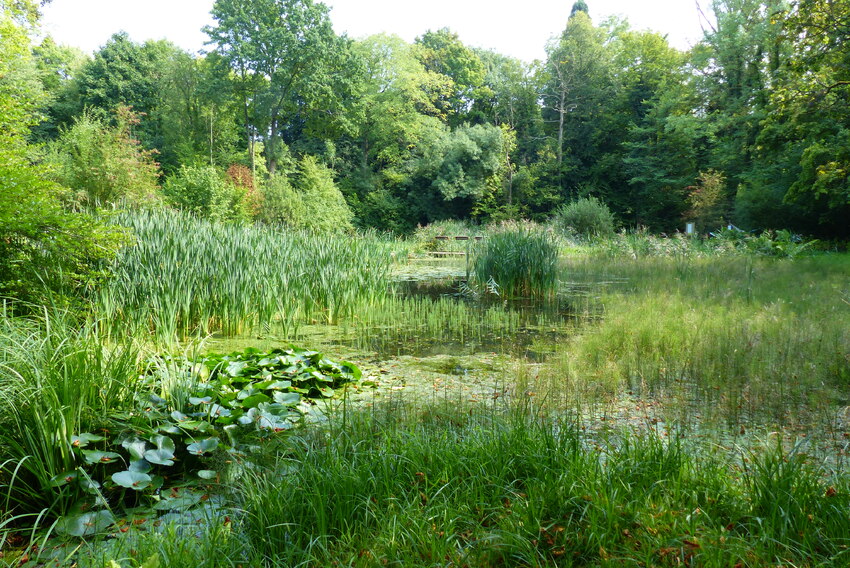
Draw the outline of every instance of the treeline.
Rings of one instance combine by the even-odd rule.
[[[825,0],[714,0],[704,39],[687,53],[674,49],[660,33],[633,30],[622,20],[593,21],[587,5],[580,0],[564,15],[564,33],[548,41],[546,61],[528,64],[491,51],[472,48],[448,29],[425,32],[412,43],[383,34],[356,41],[333,32],[327,6],[312,0],[216,0],[208,54],[196,57],[163,40],[136,44],[124,33],[115,34],[92,58],[46,39],[32,49],[30,87],[43,93],[40,119],[28,136],[44,148],[37,159],[50,167],[54,180],[69,188],[72,203],[161,200],[218,219],[256,219],[302,227],[372,227],[399,232],[439,219],[547,218],[556,207],[592,195],[608,205],[621,226],[671,232],[692,219],[705,231],[729,222],[744,228],[785,228],[821,237],[847,238],[850,228],[850,3]]]

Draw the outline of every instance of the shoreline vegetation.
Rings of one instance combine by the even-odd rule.
[[[380,565],[671,566],[839,565],[848,553],[850,486],[846,472],[850,323],[847,255],[802,247],[789,251],[760,237],[664,238],[628,233],[584,242],[532,225],[504,225],[484,233],[470,261],[481,271],[491,233],[500,235],[499,256],[540,263],[553,273],[508,270],[504,261],[489,285],[463,281],[465,259],[453,257],[414,263],[407,258],[427,253],[431,237],[401,241],[374,234],[336,240],[264,229],[217,226],[174,213],[132,218],[136,249],[117,258],[112,281],[90,298],[94,319],[59,310],[23,318],[4,310],[0,339],[4,461],[1,471],[3,561],[9,565],[150,566],[206,565],[261,566]],[[263,279],[268,299],[285,289],[296,316],[248,317],[228,300],[254,291]],[[289,276],[250,273],[255,257],[288,259]],[[494,278],[527,278],[558,284],[535,300],[532,285],[501,286]],[[556,248],[554,266],[542,255],[521,253],[532,246]],[[169,304],[176,315],[155,319],[139,315]],[[234,258],[212,272],[207,259],[224,254]],[[176,260],[165,262],[155,251],[171,247]],[[296,343],[317,350],[269,351]],[[323,272],[305,273],[312,257]],[[115,324],[135,317],[133,329]],[[180,293],[197,303],[179,304]],[[529,244],[533,232],[547,237]]]
[[[826,0],[709,1],[704,37],[689,51],[678,51],[656,32],[632,30],[625,20],[594,22],[592,4],[563,5],[563,31],[547,43],[546,59],[530,65],[465,43],[451,29],[426,30],[412,42],[387,34],[355,39],[334,32],[329,7],[315,0],[217,0],[212,3],[208,53],[189,54],[167,40],[136,42],[120,31],[90,57],[41,34],[39,8],[50,0],[0,0],[0,565],[12,568],[357,567],[850,567],[850,203],[849,2]]]

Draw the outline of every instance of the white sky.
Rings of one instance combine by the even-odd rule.
[[[447,27],[456,32],[466,45],[491,49],[527,61],[545,58],[544,47],[549,38],[561,32],[565,26],[573,0],[324,0],[331,9],[331,18],[336,31],[357,38],[383,32],[396,34],[410,42],[426,31]],[[78,47],[89,53],[96,51],[115,32],[126,31],[134,41],[142,42],[148,39],[167,39],[192,52],[203,49],[207,36],[199,30],[212,22],[209,13],[214,0],[53,0],[51,4],[43,8],[45,32],[51,34],[57,42]],[[701,38],[700,19],[695,0],[586,0],[594,22],[598,23],[614,13],[627,17],[633,29],[650,29],[667,35],[672,45],[681,49],[687,49]]]

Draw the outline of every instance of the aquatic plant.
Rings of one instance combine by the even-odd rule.
[[[557,262],[558,258],[558,248],[552,235],[533,225],[517,224],[512,223],[489,235],[474,260],[474,281],[478,288],[489,288],[505,298],[529,297],[540,298],[551,297],[557,292],[558,282]]]

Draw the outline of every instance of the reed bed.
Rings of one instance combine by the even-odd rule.
[[[631,391],[651,397],[662,397],[682,393],[695,405],[690,412],[739,424],[761,417],[780,425],[811,418],[811,412],[822,412],[825,418],[835,417],[836,404],[847,404],[844,390],[850,379],[850,279],[850,257],[837,255],[823,255],[794,261],[743,257],[701,259],[645,258],[634,260],[574,259],[565,265],[572,280],[608,282],[599,291],[604,316],[599,324],[586,329],[560,348],[544,374],[551,389],[608,393]]]
[[[558,246],[554,236],[534,225],[510,224],[489,234],[474,260],[474,280],[479,288],[495,292],[506,298],[516,298],[523,297],[542,298],[553,297],[558,289]]]
[[[114,276],[95,298],[99,313],[115,324],[112,334],[127,334],[128,326],[142,332],[151,331],[160,339],[171,339],[220,331],[227,335],[250,332],[275,324],[289,332],[306,322],[335,323],[382,302],[387,295],[393,248],[386,240],[373,235],[324,235],[290,232],[275,228],[217,224],[167,210],[125,214],[118,220],[134,232],[136,243],[124,250],[112,269]]]

